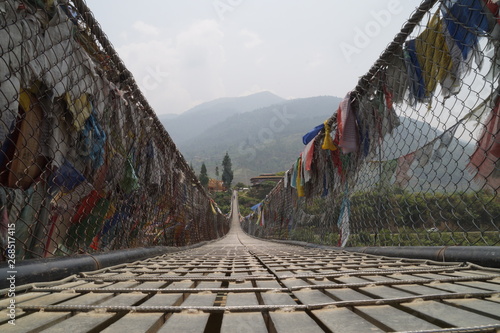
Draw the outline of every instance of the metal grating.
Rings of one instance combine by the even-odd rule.
[[[281,332],[391,332],[395,331],[444,332],[495,332],[500,330],[500,270],[489,269],[466,263],[441,263],[430,261],[383,257],[332,250],[307,248],[258,240],[245,235],[240,228],[238,220],[234,217],[231,231],[224,239],[198,248],[157,257],[70,277],[62,281],[18,287],[17,303],[16,326],[9,325],[5,314],[1,316],[0,332]],[[3,309],[9,300],[4,298],[0,303]]]

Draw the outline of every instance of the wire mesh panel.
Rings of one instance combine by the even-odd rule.
[[[204,190],[168,135],[83,1],[19,1],[10,0],[0,2],[0,146],[0,244],[2,260],[15,256],[18,260],[59,255],[156,245],[180,246],[219,237],[228,231],[228,223]]]
[[[423,2],[373,66],[354,89],[347,94],[332,117],[304,136],[304,149],[293,166],[252,215],[243,218],[242,223],[247,232],[261,237],[287,239],[342,246],[395,245],[500,245],[500,124],[499,63],[500,31],[499,7],[496,1],[476,0],[442,1]]]

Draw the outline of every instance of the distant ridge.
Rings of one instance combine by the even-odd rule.
[[[210,176],[215,178],[215,166],[220,165],[226,150],[229,154],[233,163],[234,177],[233,183],[241,182],[248,184],[250,178],[263,173],[273,173],[289,169],[304,148],[302,136],[317,125],[321,124],[335,112],[341,99],[337,97],[325,96],[289,100],[243,113],[235,113],[209,127],[190,139],[180,143],[178,148],[198,173],[203,162],[205,162]],[[412,190],[417,191],[427,190],[431,188],[446,191],[458,191],[466,189],[471,176],[465,168],[474,147],[454,138],[447,149],[443,150],[439,160],[432,159],[427,166],[415,168],[410,182]],[[427,123],[409,118],[400,117],[401,125],[395,128],[393,134],[386,136],[383,143],[382,160],[392,160],[415,151],[443,133]],[[374,173],[369,179],[373,182],[378,177]],[[361,180],[359,186],[363,187],[369,184]],[[440,142],[436,142],[433,149],[437,150]],[[451,176],[448,170],[455,170]]]
[[[169,133],[173,140],[178,145],[197,136],[208,128],[225,120],[232,115],[251,111],[260,108],[281,103],[286,100],[270,92],[260,92],[246,96],[221,98],[198,105],[175,117],[168,115],[164,117],[160,116],[160,120]]]
[[[249,179],[262,173],[272,173],[288,169],[303,149],[302,136],[314,127],[322,123],[335,112],[341,99],[333,96],[321,96],[315,97],[287,100],[280,103],[242,113],[237,113],[214,125],[190,139],[179,143],[178,147],[188,161],[192,163],[197,173],[203,161],[212,177],[216,165],[220,163],[227,150],[232,160],[234,173],[234,182],[249,183]]]
[[[184,112],[183,115],[188,115],[200,112],[218,112],[217,109],[221,107],[223,108],[232,107],[240,113],[250,111],[264,106],[260,104],[266,104],[270,103],[273,104],[285,101],[285,99],[274,94],[268,91],[264,91],[244,96],[236,97],[226,97],[220,98],[200,104]]]
[[[215,165],[219,167],[226,150],[232,159],[234,175],[233,183],[241,182],[248,184],[250,178],[263,173],[273,173],[289,169],[303,149],[302,136],[317,125],[321,123],[335,112],[341,99],[333,96],[322,96],[289,100],[285,100],[273,94],[265,92],[244,97],[224,98],[204,103],[190,110],[188,114],[179,116],[189,120],[189,124],[179,130],[190,133],[184,141],[175,141],[181,152],[198,173],[204,161],[210,177],[215,178]],[[415,169],[410,184],[414,191],[427,190],[431,188],[446,191],[458,191],[466,189],[471,176],[465,169],[470,155],[475,147],[454,138],[447,149],[442,150],[440,160],[431,160],[427,166]],[[381,156],[382,160],[391,160],[415,151],[443,133],[427,123],[409,118],[400,117],[401,124],[392,134],[385,137]],[[263,100],[271,104],[249,110],[251,103],[264,104]],[[377,179],[377,173],[368,177],[369,183]],[[360,181],[359,186],[363,187],[367,185],[366,181]],[[455,170],[452,177],[447,170]],[[433,149],[438,150],[438,141]],[[169,122],[176,123],[176,117]],[[206,120],[205,116],[209,117],[210,121]],[[192,130],[199,127],[198,131]]]

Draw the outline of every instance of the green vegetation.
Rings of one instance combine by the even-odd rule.
[[[240,213],[242,216],[246,216],[252,213],[253,211],[249,208],[259,203],[260,201],[259,199],[252,197],[248,195],[249,191],[245,192],[240,192],[238,196]]]
[[[240,182],[238,182],[234,187],[235,190],[241,190],[247,187],[244,183]]]
[[[275,187],[276,183],[269,181],[265,181],[258,186],[250,188],[250,190],[243,192],[239,192],[239,203],[240,213],[242,216],[246,216],[252,213],[252,211],[250,208],[265,199],[266,195]]]
[[[368,246],[372,245],[377,246],[467,246],[471,245],[478,246],[491,246],[500,245],[500,233],[497,231],[472,231],[464,232],[456,231],[432,232],[422,229],[403,229],[399,232],[392,232],[387,229],[382,229],[377,235],[364,232],[360,232],[356,234],[352,234],[349,239],[348,246]]]
[[[223,169],[222,172],[222,180],[227,189],[228,189],[232,186],[231,185],[233,178],[232,164],[228,152],[226,152],[226,154],[223,159],[222,164]]]
[[[480,230],[489,231],[498,231],[498,220],[500,216],[500,198],[486,191],[472,192],[440,193],[412,193],[395,188],[389,190],[377,192],[361,192],[354,195],[351,199],[352,216],[351,223],[360,228],[374,233],[378,228],[385,228],[396,232],[398,228],[406,227],[413,229],[427,229],[435,227],[439,230],[474,231]]]
[[[375,191],[355,193],[351,198],[350,225],[350,235],[347,247],[368,246],[500,246],[500,232],[498,222],[500,218],[500,199],[489,191],[445,193],[411,193],[395,187],[385,187]],[[300,211],[309,217],[291,228],[277,224],[269,223],[265,226],[265,237],[294,240],[325,245],[336,246],[339,238],[339,231],[337,225],[340,203],[333,206],[326,199],[314,198],[300,203]]]
[[[347,246],[350,247],[373,246],[466,246],[470,245],[479,246],[491,246],[500,245],[500,236],[499,232],[431,232],[421,229],[409,231],[404,229],[401,233],[391,231],[387,229],[382,229],[377,236],[363,231],[356,234],[351,234]],[[324,234],[318,229],[314,227],[305,227],[292,229],[287,235],[282,233],[283,237],[279,237],[277,232],[268,238],[288,239],[323,245],[334,246],[338,246],[339,234],[330,232]]]
[[[385,246],[409,246],[480,245],[500,245],[500,233],[498,229],[498,221],[500,217],[500,199],[488,191],[447,193],[410,193],[394,187],[385,191],[357,193],[351,198],[351,235],[348,246],[364,246],[368,245]]]
[[[231,191],[223,191],[221,192],[216,192],[212,194],[212,196],[214,200],[217,204],[221,211],[225,214],[229,213],[231,208],[231,199],[232,195]]]

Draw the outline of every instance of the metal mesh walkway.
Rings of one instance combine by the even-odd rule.
[[[308,248],[262,241],[249,237],[241,231],[237,217],[233,217],[231,232],[223,239],[198,248],[73,276],[61,281],[27,286],[18,288],[16,326],[8,324],[7,312],[1,316],[0,332],[264,332],[391,332],[396,331],[445,332],[494,332],[500,330],[500,271],[463,263],[456,264],[383,257],[329,250]],[[2,300],[0,304],[5,309],[9,300]]]

